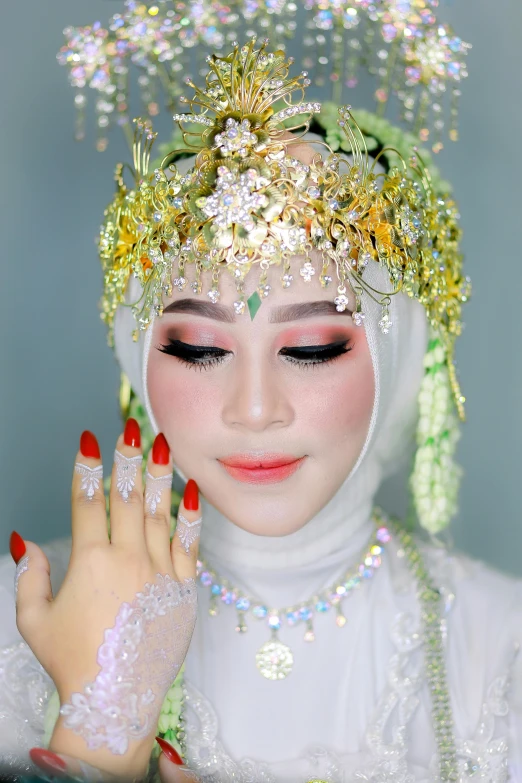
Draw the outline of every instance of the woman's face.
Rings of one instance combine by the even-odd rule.
[[[174,462],[187,477],[195,478],[204,497],[233,523],[254,534],[272,536],[287,535],[304,526],[334,495],[355,464],[366,439],[374,401],[374,373],[364,329],[353,324],[349,311],[336,312],[334,283],[324,290],[315,279],[306,283],[298,273],[303,259],[293,259],[293,284],[284,290],[279,282],[280,268],[272,267],[268,278],[273,288],[252,321],[248,312],[235,316],[233,303],[238,297],[231,276],[224,272],[220,280],[221,299],[214,305],[205,294],[195,295],[189,286],[166,301],[164,314],[155,321],[148,363],[148,389],[153,413],[171,448]],[[247,297],[254,289],[260,271],[255,267],[246,278],[245,292]],[[191,280],[189,267],[185,276]]]

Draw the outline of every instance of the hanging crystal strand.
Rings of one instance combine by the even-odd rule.
[[[212,588],[209,600],[209,607],[208,612],[210,616],[216,616],[219,610],[218,597],[220,593],[215,592]]]
[[[85,108],[87,101],[85,93],[81,90],[78,90],[75,96],[74,101],[76,109],[75,118],[75,128],[74,139],[81,142],[85,137]]]
[[[284,18],[282,26],[284,35],[287,39],[291,39],[295,37],[295,33],[298,25],[296,18],[297,12],[297,3],[291,2],[284,2]]]
[[[237,613],[238,621],[237,625],[235,628],[236,632],[241,633],[245,633],[248,629],[245,619],[246,613],[250,607],[250,603],[249,599],[243,596],[239,596],[235,604]]]
[[[408,87],[405,89],[399,90],[398,93],[401,104],[401,112],[400,116],[401,120],[411,127],[414,125],[415,117],[416,96],[414,87]]]
[[[264,12],[259,19],[257,23],[257,27],[260,33],[262,38],[268,37],[271,29],[272,22],[270,14]]]
[[[304,640],[308,642],[315,641],[315,634],[313,624],[313,618],[309,617],[306,621],[306,630],[304,636]]]
[[[111,110],[111,105],[104,98],[99,98],[96,103],[97,125],[97,132],[96,149],[101,152],[106,151],[108,144],[107,130],[110,124],[109,113]]]
[[[289,258],[285,258],[284,262],[283,273],[281,277],[281,281],[283,288],[289,288],[293,280],[293,276],[291,273],[291,269],[290,262]]]
[[[172,82],[170,78],[170,75],[165,63],[158,61],[156,64],[157,74],[162,87],[165,98],[165,105],[170,112],[175,112],[176,108],[175,96]]]
[[[156,63],[150,63],[147,69],[147,74],[149,78],[148,97],[147,105],[148,115],[154,117],[158,115],[160,111],[160,105],[158,99],[158,68]]]
[[[365,66],[371,75],[375,75],[377,70],[374,58],[374,47],[377,48],[378,44],[375,43],[375,23],[367,23],[365,26],[363,40],[363,45],[360,57],[360,63]]]
[[[432,144],[432,149],[434,153],[438,153],[443,149],[442,134],[444,127],[444,122],[441,103],[436,102],[432,104],[432,110],[434,117],[433,125],[434,131],[433,143]]]
[[[422,142],[427,142],[429,138],[429,128],[425,127],[427,112],[430,102],[430,94],[427,88],[423,86],[418,105],[414,129],[414,134],[418,136]]]
[[[459,137],[458,120],[459,106],[461,91],[459,88],[453,88],[451,96],[450,121],[449,137],[453,141],[458,141]]]
[[[379,88],[375,91],[375,96],[378,102],[377,109],[377,116],[383,117],[390,98],[390,94],[393,81],[397,56],[400,52],[400,45],[398,40],[392,42],[386,58],[381,58],[381,52],[387,51],[380,49],[377,56],[382,62],[387,61],[385,65],[379,65],[376,70],[380,80]]]
[[[263,28],[263,36],[270,39],[270,41],[277,41],[280,46],[285,50],[285,42],[281,41],[281,36],[277,34],[277,26],[275,22],[276,16],[274,13],[266,15],[266,27]]]
[[[236,268],[235,274],[239,275],[236,281],[236,288],[238,296],[236,300],[233,304],[235,313],[238,315],[244,314],[246,308],[246,304],[244,290],[244,279],[241,275],[241,270]]]
[[[258,288],[259,297],[263,298],[267,296],[271,290],[271,286],[267,282],[268,271],[270,264],[265,258],[260,263],[261,274],[259,279]]]
[[[179,291],[183,291],[185,288],[187,283],[187,279],[185,277],[185,264],[183,259],[178,255],[178,271],[177,275],[173,280],[173,286],[177,288]]]
[[[184,48],[179,45],[173,46],[173,57],[170,66],[170,72],[169,76],[171,97],[176,110],[180,110],[179,99],[183,93],[185,86],[183,82],[184,68]],[[181,111],[186,110],[182,106]]]
[[[352,315],[352,320],[356,326],[364,326],[365,315],[362,309],[362,296],[363,290],[361,286],[351,284],[354,292],[356,300],[356,306],[354,311]]]
[[[321,31],[315,35],[316,51],[316,74],[315,85],[322,87],[325,85],[326,81],[327,66],[329,62],[326,45],[327,41],[326,36]]]
[[[343,74],[345,55],[345,37],[343,31],[342,19],[338,15],[335,19],[335,26],[332,35],[332,71],[330,77],[332,81],[332,97],[334,102],[340,105],[342,101],[343,83]]]
[[[355,9],[349,9],[353,12],[352,23],[344,21],[342,26],[348,30],[353,28],[354,34],[347,40],[348,48],[345,59],[345,63],[344,82],[346,87],[353,88],[358,84],[358,70],[361,64],[363,51],[361,43],[362,20],[359,12]],[[342,34],[347,36],[346,31]],[[356,30],[359,34],[355,34]]]
[[[336,616],[335,621],[338,627],[344,627],[347,621],[346,617],[345,616],[342,611],[342,609],[340,603],[337,603],[335,606],[336,612]]]
[[[150,91],[150,78],[146,72],[142,72],[138,77],[138,84],[140,88],[140,98],[145,109],[148,113],[148,107]]]
[[[305,33],[303,37],[303,53],[301,65],[302,69],[311,69],[315,67],[315,61],[314,57],[315,53],[314,49],[315,47],[314,27],[313,20],[307,17],[305,25]]]
[[[122,129],[126,137],[128,145],[132,147],[132,138],[133,136],[129,121],[128,108],[128,85],[129,71],[128,67],[122,58],[118,63],[115,64],[114,70],[116,77],[116,108],[118,116],[117,123]]]
[[[207,295],[211,302],[216,303],[220,299],[219,282],[219,271],[215,269],[212,275],[212,286],[210,290]]]
[[[195,281],[191,285],[192,291],[196,294],[200,294],[202,289],[201,272],[200,264],[196,264],[196,277]]]
[[[388,334],[393,324],[389,311],[389,306],[391,302],[389,298],[382,301],[382,315],[380,320],[378,324],[383,334]]]
[[[322,287],[325,288],[332,282],[332,277],[330,273],[329,275],[330,269],[330,259],[324,255],[322,267],[319,279]]]

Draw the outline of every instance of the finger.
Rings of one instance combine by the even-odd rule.
[[[171,490],[173,474],[173,467],[168,444],[163,434],[159,433],[155,439],[151,451],[148,456],[145,490],[144,517],[146,543],[151,559],[163,573],[172,571],[172,564],[170,550],[170,532]]]
[[[109,544],[105,498],[103,486],[103,470],[99,446],[96,438],[91,431],[86,430],[81,434],[80,443],[80,449],[76,456],[72,484],[72,551],[89,544]]]
[[[161,783],[186,783],[190,781],[196,782],[200,780],[198,776],[192,771],[188,769],[183,765],[183,761],[173,746],[165,740],[159,737],[155,737],[162,750],[158,762],[158,766]]]
[[[62,753],[57,754],[45,748],[32,747],[29,752],[29,756],[33,764],[46,775],[43,779],[52,783],[57,779],[68,781],[78,781],[82,783],[98,783],[99,781],[121,783],[122,779],[104,770],[103,772],[99,769],[75,757]]]
[[[172,560],[177,578],[181,580],[196,577],[196,570],[202,519],[198,485],[191,478],[186,485],[183,499],[179,507],[176,528],[171,547]]]
[[[34,622],[45,623],[50,604],[53,598],[50,574],[50,565],[47,557],[41,548],[36,544],[30,541],[26,541],[14,530],[10,539],[10,552],[16,564],[14,579],[14,591],[17,627],[23,638],[27,641],[26,636],[31,635],[31,642],[34,642]]]
[[[143,496],[141,435],[138,422],[134,418],[129,418],[126,423],[124,432],[118,439],[114,455],[110,494],[110,510],[111,540],[112,544],[143,548],[145,544],[143,517]]]

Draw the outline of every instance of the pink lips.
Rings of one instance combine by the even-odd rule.
[[[287,455],[278,455],[270,454],[260,458],[247,455],[236,455],[218,460],[232,477],[239,481],[250,483],[275,483],[286,479],[298,470],[305,457],[297,458]]]

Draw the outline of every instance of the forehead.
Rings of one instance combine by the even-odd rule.
[[[307,313],[307,318],[315,314],[318,317],[340,317],[345,322],[346,316],[350,316],[355,304],[355,299],[348,285],[346,293],[350,302],[349,309],[341,314],[336,311],[333,301],[337,294],[337,282],[334,269],[331,264],[328,272],[333,281],[324,288],[319,281],[322,265],[321,260],[316,253],[312,259],[315,273],[308,282],[300,273],[307,259],[303,256],[294,256],[290,262],[290,273],[293,279],[289,287],[285,288],[282,284],[283,267],[275,264],[269,268],[267,278],[270,289],[268,296],[262,298],[262,304],[255,316],[254,323],[291,321],[290,316],[303,317],[303,313]],[[212,285],[212,277],[210,272],[206,272],[201,275],[201,294],[194,293],[191,285],[196,279],[194,264],[187,264],[183,273],[188,283],[182,292],[174,287],[172,296],[164,296],[163,300],[165,309],[172,303],[183,302],[182,309],[176,312],[193,313],[189,305],[185,306],[186,301],[205,303],[205,317],[212,317],[212,313],[221,309],[220,305],[230,310],[239,297],[234,278],[226,268],[221,268],[219,280],[220,299],[217,305],[211,302],[207,295]],[[258,288],[261,271],[258,265],[254,265],[245,276],[244,283],[245,300]],[[288,306],[312,303],[331,303],[331,308],[293,308],[293,311],[285,312]],[[247,307],[243,314],[218,320],[243,323],[252,321]],[[175,271],[173,278],[177,275]]]

